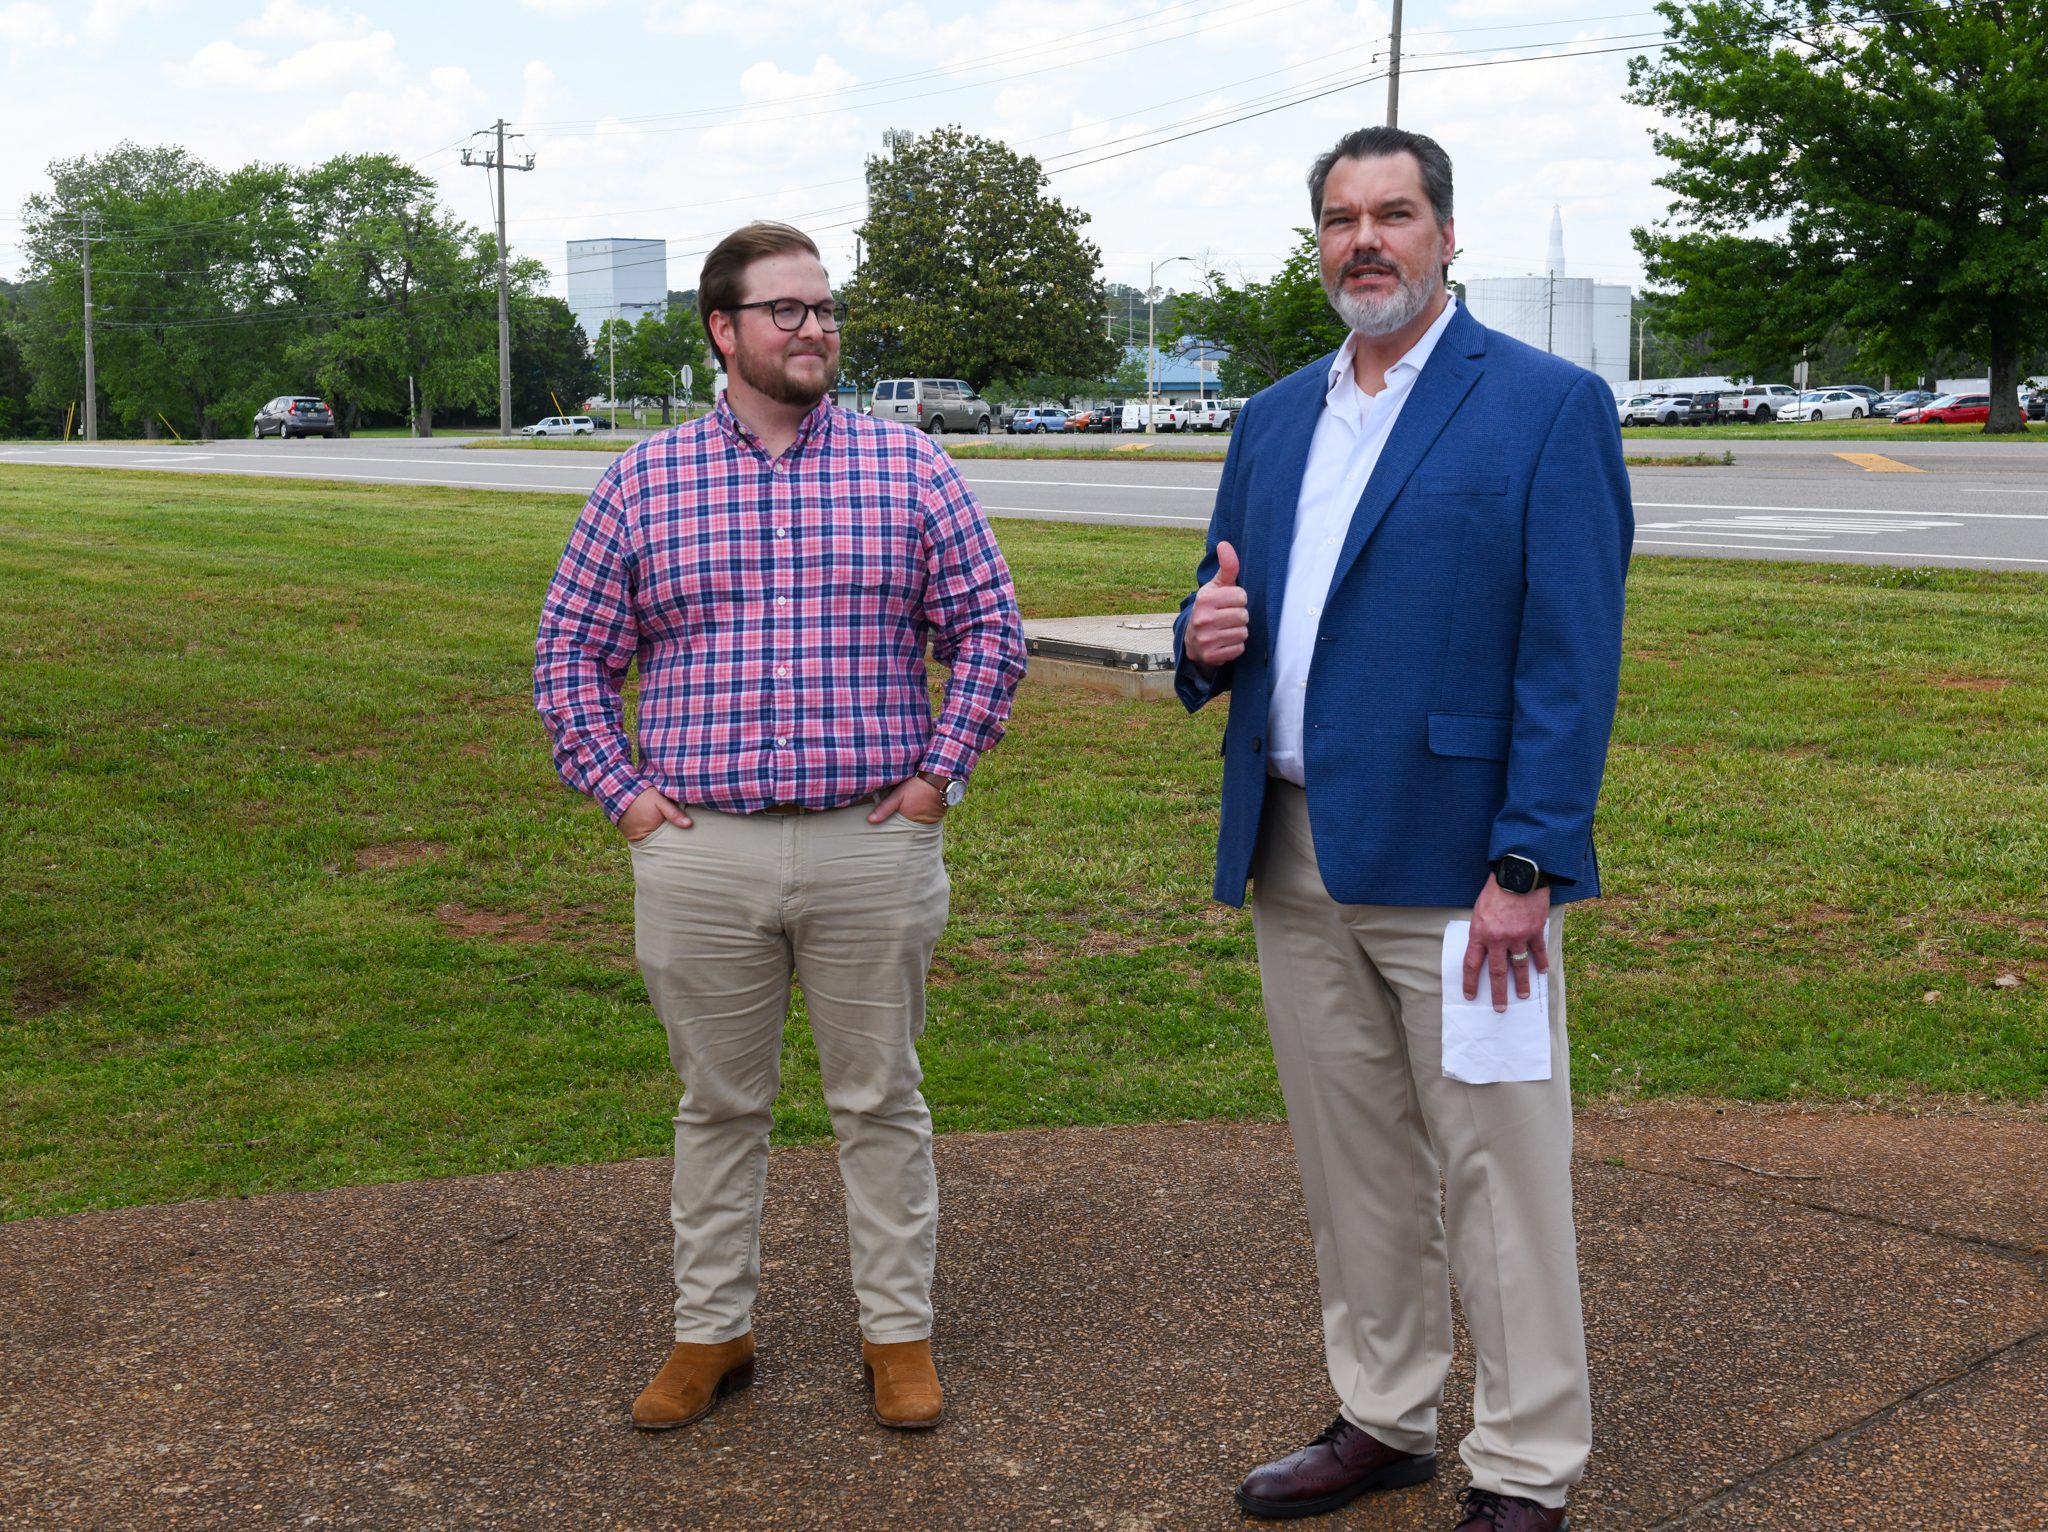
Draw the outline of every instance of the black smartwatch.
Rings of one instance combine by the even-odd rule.
[[[1490,863],[1497,884],[1507,893],[1524,895],[1549,884],[1550,879],[1532,859],[1515,854],[1508,854]]]

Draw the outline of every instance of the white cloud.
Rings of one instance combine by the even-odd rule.
[[[606,7],[610,0],[522,0],[528,9],[544,15],[568,19]]]
[[[301,0],[269,0],[257,18],[240,25],[236,30],[244,36],[292,41],[317,41],[361,36],[369,30],[369,21],[360,14],[307,5]]]
[[[390,32],[377,32],[365,37],[333,39],[315,43],[271,65],[264,54],[222,39],[205,45],[187,63],[165,65],[165,77],[182,89],[218,92],[296,93],[332,90],[337,87],[398,84],[405,71],[397,56],[396,40]]]
[[[62,36],[55,15],[47,5],[17,2],[0,10],[0,43],[6,43],[16,55],[34,48],[55,46]]]
[[[83,23],[86,36],[93,44],[103,46],[117,41],[130,19],[142,14],[164,14],[173,8],[173,0],[94,0]]]

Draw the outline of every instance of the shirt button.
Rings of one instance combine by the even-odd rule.
[[[775,531],[775,535],[778,539],[786,537],[787,533],[785,528],[778,527]]]
[[[786,747],[788,743],[787,736],[781,736],[776,738],[776,745],[779,747]]]
[[[1333,536],[1326,538],[1326,544],[1329,546],[1336,546],[1338,540]]]
[[[779,677],[787,677],[789,673],[788,666],[778,666],[776,673]]]
[[[1319,616],[1320,608],[1315,606],[1308,607],[1308,614],[1312,617]]]
[[[774,603],[779,607],[786,606],[787,602],[787,598],[783,596],[777,596]]]

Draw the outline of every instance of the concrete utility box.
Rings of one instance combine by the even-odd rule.
[[[1177,612],[1030,620],[1024,623],[1028,655],[1027,682],[1040,684],[1081,686],[1143,700],[1156,700],[1173,696],[1172,628]]]

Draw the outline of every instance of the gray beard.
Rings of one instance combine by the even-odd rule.
[[[1327,293],[1332,307],[1353,332],[1370,337],[1380,337],[1399,331],[1421,313],[1436,292],[1437,282],[1426,279],[1411,281],[1404,277],[1393,292],[1376,299],[1349,293],[1340,287]]]

